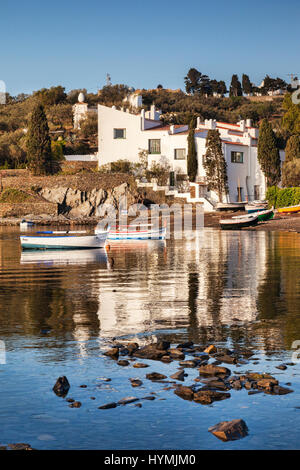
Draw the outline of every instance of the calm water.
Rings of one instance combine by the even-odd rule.
[[[245,232],[223,232],[207,229],[195,239],[160,242],[134,242],[112,246],[106,257],[106,252],[20,253],[17,229],[0,228],[0,338],[6,345],[6,364],[0,364],[0,444],[26,442],[38,449],[300,449],[300,363],[283,372],[274,367],[284,361],[291,362],[291,343],[300,338],[300,235],[291,233]],[[167,339],[174,343],[191,340],[199,344],[211,343],[233,347],[240,345],[253,349],[259,362],[230,367],[232,371],[270,371],[284,384],[289,381],[294,392],[283,397],[261,394],[248,396],[247,391],[231,391],[231,398],[208,406],[182,400],[170,390],[163,390],[165,385],[145,380],[145,373],[156,371],[170,375],[177,370],[178,363],[166,364],[154,361],[145,361],[151,366],[147,369],[118,366],[114,361],[102,356],[112,337],[133,340],[143,343],[157,339]],[[239,441],[222,443],[206,430],[220,421],[243,417],[249,427],[249,436]],[[65,399],[57,397],[51,389],[59,375],[67,375],[71,386],[68,396],[82,402],[81,409],[70,409]],[[143,401],[142,409],[129,405],[110,410],[99,410],[97,406],[129,396],[143,397],[156,392],[156,401]],[[190,385],[198,374],[197,370],[185,369],[188,374],[184,384]],[[144,387],[132,388],[129,381],[130,376],[143,379]],[[102,377],[110,377],[112,382],[103,382]]]

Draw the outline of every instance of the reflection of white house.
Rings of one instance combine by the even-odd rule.
[[[267,232],[223,232],[206,229],[198,232],[193,240],[177,240],[175,248],[170,246],[164,258],[162,244],[153,245],[152,249],[140,247],[137,267],[128,271],[123,269],[110,272],[111,282],[106,285],[103,279],[100,285],[98,317],[101,337],[108,337],[139,334],[148,332],[152,334],[162,329],[189,328],[192,322],[196,327],[210,327],[236,323],[236,318],[243,322],[250,322],[256,319],[258,313],[257,304],[258,288],[265,274],[268,237]],[[117,253],[111,247],[111,255],[117,260],[126,257],[126,251]],[[113,284],[116,288],[115,292],[110,288]],[[126,278],[126,285],[121,284]],[[218,281],[223,278],[223,283]]]
[[[175,173],[187,173],[188,125],[163,125],[160,119],[160,113],[153,104],[147,113],[143,108],[139,114],[133,114],[128,111],[118,110],[115,106],[111,108],[98,104],[98,131],[99,165],[126,159],[133,163],[139,161],[139,153],[144,150],[148,151],[148,164],[150,168],[153,163],[168,164]],[[201,195],[207,195],[212,199],[217,199],[215,194],[206,192],[205,179],[205,171],[203,165],[203,157],[206,151],[206,138],[208,130],[217,129],[220,133],[223,145],[223,150],[227,166],[229,189],[229,202],[237,202],[239,193],[242,200],[260,199],[265,197],[265,179],[258,163],[257,155],[258,129],[251,126],[251,120],[241,121],[236,124],[223,123],[210,119],[203,122],[198,118],[195,133],[195,140],[198,159],[198,181],[201,185]]]

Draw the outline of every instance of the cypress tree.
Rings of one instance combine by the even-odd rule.
[[[192,119],[190,123],[189,129],[188,140],[188,145],[187,166],[187,171],[189,178],[190,181],[193,182],[195,181],[197,174],[198,165],[196,148],[195,143],[195,136],[194,138],[196,124],[196,120]]]
[[[258,149],[258,160],[262,170],[266,178],[267,182],[267,186],[273,186],[278,184],[280,180],[281,176],[281,163],[280,156],[276,141],[276,138],[271,126],[267,119],[263,119],[260,126],[259,130]]]
[[[206,176],[208,184],[208,190],[212,190],[217,192],[220,202],[222,202],[223,194],[228,194],[228,188],[227,165],[223,154],[222,145],[220,134],[218,130],[209,130],[207,134],[206,143],[206,152],[204,156],[203,166],[206,172]]]
[[[243,74],[242,77],[242,87],[244,94],[249,95],[252,93],[252,85],[250,81],[249,76],[245,74]]]
[[[53,169],[52,155],[51,150],[51,142],[49,134],[49,129],[47,119],[42,104],[37,104],[32,113],[28,129],[26,145],[27,149],[27,157],[29,168],[34,175],[41,175],[51,173]]]
[[[298,135],[292,135],[288,140],[286,145],[285,152],[285,162],[294,160],[296,158],[300,158],[300,136]]]
[[[230,97],[233,97],[242,96],[242,87],[237,75],[235,73],[232,77],[229,94]]]

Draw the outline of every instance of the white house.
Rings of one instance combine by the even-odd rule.
[[[99,166],[122,159],[132,162],[139,162],[139,152],[144,150],[148,151],[148,164],[150,168],[153,162],[162,164],[167,163],[175,173],[187,173],[188,125],[163,125],[160,119],[160,112],[152,105],[150,111],[141,110],[140,114],[132,114],[127,111],[119,110],[114,107],[109,107],[98,105],[98,136]],[[229,193],[229,201],[264,199],[266,190],[265,179],[257,159],[258,129],[251,126],[251,120],[241,121],[236,124],[232,124],[207,120],[202,123],[198,117],[195,133],[195,139],[198,161],[198,170],[197,181],[199,185],[199,195],[207,197],[213,202],[217,202],[217,195],[212,192],[207,192],[206,175],[203,165],[203,157],[206,151],[206,137],[209,129],[215,129],[219,130],[223,145],[223,151],[227,166]]]

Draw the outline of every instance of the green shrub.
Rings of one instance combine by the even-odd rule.
[[[275,186],[271,186],[267,191],[266,198],[268,201],[270,207],[273,206],[276,208],[291,206],[300,204],[300,187],[286,188],[279,188]]]
[[[33,197],[31,195],[17,189],[12,188],[8,188],[3,191],[0,195],[0,203],[22,203],[27,201]]]

